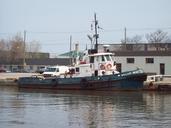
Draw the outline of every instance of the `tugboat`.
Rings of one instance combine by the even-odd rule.
[[[47,89],[78,90],[111,90],[109,91],[116,90],[122,91],[125,90],[143,90],[143,83],[146,79],[147,78],[147,74],[142,71],[141,69],[137,69],[132,71],[121,72],[121,73],[117,71],[116,62],[114,59],[114,54],[109,52],[110,51],[106,50],[106,46],[105,45],[105,50],[102,52],[98,52],[98,39],[99,35],[97,33],[97,29],[98,23],[96,19],[96,14],[94,15],[95,21],[95,33],[93,37],[94,37],[96,42],[95,47],[94,49],[91,49],[85,52],[81,60],[77,60],[75,65],[68,71],[63,75],[59,77],[55,77],[47,78],[35,76],[33,77],[22,77],[18,79],[18,82],[19,88],[28,88]]]

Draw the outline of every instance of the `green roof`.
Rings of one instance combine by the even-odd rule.
[[[65,56],[70,57],[76,58],[78,56],[82,56],[83,54],[83,52],[71,51],[69,52],[68,52],[58,55],[60,56],[64,56],[67,57]]]

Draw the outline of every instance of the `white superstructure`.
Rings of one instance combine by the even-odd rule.
[[[109,75],[119,73],[116,69],[116,62],[114,60],[113,54],[111,53],[106,52],[102,52],[100,53],[85,53],[85,54],[81,60],[77,62],[77,64],[73,67],[75,67],[75,71],[74,75],[78,77],[89,76],[96,76]]]

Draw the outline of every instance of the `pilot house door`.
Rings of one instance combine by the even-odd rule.
[[[122,72],[122,64],[121,63],[117,63],[116,66],[117,71]]]

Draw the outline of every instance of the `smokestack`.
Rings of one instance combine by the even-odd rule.
[[[75,51],[77,51],[78,53],[79,49],[79,44],[77,42],[75,45]]]

